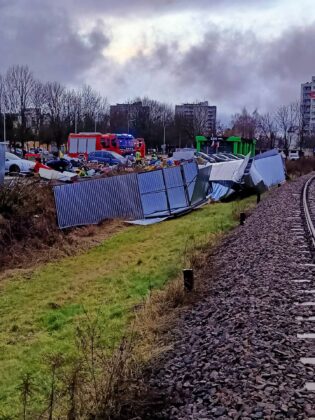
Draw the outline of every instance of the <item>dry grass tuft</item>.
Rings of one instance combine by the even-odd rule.
[[[34,267],[42,263],[78,253],[100,243],[123,227],[123,222],[118,220],[112,221],[105,221],[97,225],[91,225],[63,231],[58,228],[54,199],[51,185],[42,183],[37,179],[21,179],[17,178],[12,183],[0,187],[0,271],[6,269]]]
[[[286,167],[288,176],[293,179],[300,176],[305,175],[315,170],[315,157],[305,158],[304,157],[294,161],[292,160],[287,160],[286,163]]]
[[[0,268],[7,267],[19,266],[32,257],[34,250],[41,250],[50,256],[50,250],[52,245],[61,240],[62,236],[56,225],[56,217],[55,208],[52,191],[50,187],[42,184],[37,180],[16,179],[11,185],[5,185],[0,188]]]

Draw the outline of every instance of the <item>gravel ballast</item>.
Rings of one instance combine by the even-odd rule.
[[[314,321],[301,321],[300,317],[315,316],[315,307],[299,305],[304,302],[315,300],[315,296],[307,292],[315,288],[314,276],[315,267],[307,265],[313,262],[302,219],[301,204],[301,191],[307,176],[272,190],[242,226],[238,227],[222,243],[211,258],[209,273],[205,279],[205,293],[203,299],[184,312],[175,329],[173,346],[153,370],[148,379],[150,393],[160,396],[165,402],[162,409],[150,408],[138,418],[151,419],[307,419],[315,416],[315,393],[304,390],[307,382],[315,382],[313,365],[302,364],[300,357],[315,357],[314,339],[298,338],[297,334],[315,332]]]

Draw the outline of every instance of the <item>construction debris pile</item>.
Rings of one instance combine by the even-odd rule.
[[[105,219],[120,218],[135,224],[151,224],[190,211],[208,201],[216,201],[224,199],[239,191],[250,190],[262,192],[273,186],[285,182],[285,167],[281,156],[275,149],[254,157],[241,155],[223,154],[209,155],[191,150],[182,150],[167,158],[148,158],[136,164],[126,161],[124,165],[102,165],[90,162],[75,166],[78,161],[74,161],[70,171],[64,163],[65,159],[54,159],[53,164],[57,169],[36,163],[34,170],[46,182],[52,182],[59,228],[64,228],[98,223]],[[4,160],[4,148],[0,148],[0,163]],[[0,165],[0,183],[3,179],[4,167]]]
[[[212,200],[217,201],[227,197],[237,191],[250,188],[262,192],[273,186],[277,185],[285,181],[285,166],[282,158],[276,149],[251,157],[248,156],[242,160],[237,160],[228,162],[216,163],[211,164],[211,171],[210,176],[211,186],[211,190],[209,194]]]

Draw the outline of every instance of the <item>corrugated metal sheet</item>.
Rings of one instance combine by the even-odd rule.
[[[269,187],[276,185],[285,181],[285,172],[286,174],[285,164],[281,155],[277,150],[274,149],[269,151],[262,153],[256,156],[255,157],[248,166],[245,172],[244,180],[246,185],[251,188],[255,188],[261,192],[267,191]]]
[[[223,198],[228,196],[234,192],[235,191],[231,188],[233,183],[230,181],[222,181],[218,182],[212,182],[212,190],[210,194],[211,199],[215,201],[218,201]]]
[[[235,176],[238,172],[239,170],[242,166],[244,160],[230,160],[232,161],[214,163],[212,164],[212,168],[210,176],[210,181],[216,182],[221,181],[233,181]]]
[[[269,187],[276,185],[285,181],[285,173],[282,158],[280,154],[273,155],[256,160],[254,160],[250,171],[250,174],[256,170],[261,177],[265,185]]]
[[[0,185],[3,184],[4,180],[5,172],[5,158],[6,144],[4,143],[0,143]]]
[[[210,167],[198,172],[197,164],[189,163],[181,166],[141,173],[96,180],[87,181],[79,183],[60,185],[54,187],[54,191],[59,227],[64,228],[89,224],[95,224],[105,219],[115,218],[134,219],[139,219],[155,217],[165,217],[189,210],[191,204],[196,205],[205,200],[209,184],[209,175]]]
[[[279,154],[278,150],[274,149],[270,150],[269,150],[265,152],[257,154],[254,158],[254,160],[258,160],[273,156],[277,155]]]
[[[119,176],[103,179],[87,181],[80,183],[61,185],[54,187],[54,193],[58,219],[58,224],[60,228],[65,228],[75,226],[90,224],[96,224],[105,219],[117,218],[130,219],[139,219],[144,218],[136,174],[130,174],[123,176]]]

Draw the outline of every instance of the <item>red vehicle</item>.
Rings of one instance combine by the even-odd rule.
[[[70,133],[68,140],[68,156],[73,157],[83,156],[87,159],[88,154],[95,151],[107,150],[116,152],[122,155],[135,154],[138,150],[143,158],[146,152],[144,138],[135,139],[131,134],[112,134],[90,133],[77,133],[79,134]]]

